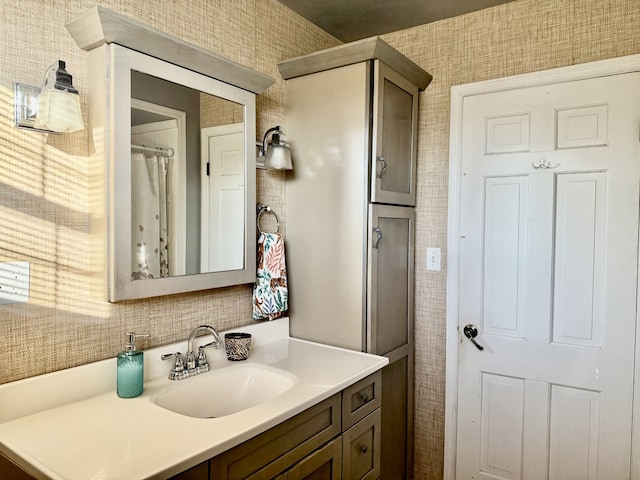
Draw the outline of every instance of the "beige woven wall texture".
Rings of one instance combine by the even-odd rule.
[[[64,27],[64,23],[96,3],[88,0],[21,0],[21,2],[0,1],[0,186],[0,261],[29,260],[31,269],[30,303],[0,306],[0,383],[87,363],[114,356],[122,348],[124,333],[131,330],[152,335],[139,346],[146,348],[183,340],[197,324],[209,323],[223,329],[251,323],[251,285],[112,304],[91,294],[89,287],[90,248],[88,207],[89,199],[87,157],[89,153],[88,130],[70,135],[48,135],[13,128],[13,104],[12,81],[41,86],[46,68],[57,59],[64,59],[82,98],[84,119],[87,124],[88,70],[86,52],[79,49]],[[338,41],[273,0],[208,0],[168,1],[109,0],[99,2],[111,10],[134,18],[148,25],[255,69],[276,79],[276,83],[257,99],[257,133],[260,137],[267,128],[284,122],[284,85],[277,68],[278,61],[336,45]],[[284,175],[259,171],[257,199],[273,207],[284,223]]]
[[[416,251],[415,354],[415,479],[434,480],[443,478],[445,378],[446,256],[447,234],[449,126],[450,114],[450,88],[456,85],[632,54],[640,53],[640,3],[636,0],[518,0],[500,6],[447,20],[385,35],[385,40],[434,76],[433,82],[421,96],[418,148]],[[424,267],[427,247],[443,247],[443,271],[427,272]]]
[[[0,261],[30,260],[32,271],[30,303],[0,306],[0,383],[114,356],[121,347],[122,333],[130,329],[153,334],[144,348],[184,339],[193,326],[205,320],[224,329],[250,322],[250,287],[239,287],[111,305],[88,294],[89,247],[88,243],[87,132],[49,137],[12,128],[12,81],[38,85],[47,66],[59,58],[65,60],[81,93],[86,122],[87,61],[63,27],[66,21],[95,3],[83,0],[23,0],[19,2],[0,2],[0,195]],[[447,201],[450,86],[640,52],[640,3],[635,0],[519,0],[495,8],[383,36],[388,42],[435,76],[434,81],[421,96],[419,148],[416,254],[416,479],[442,479],[444,424],[445,318],[446,274],[424,271],[425,246],[442,246],[446,266]],[[100,1],[106,7],[275,77],[278,82],[258,99],[258,135],[271,126],[284,122],[284,85],[276,68],[277,61],[332,46],[337,42],[273,0]],[[258,172],[258,199],[272,206],[281,218],[284,214],[284,176]]]

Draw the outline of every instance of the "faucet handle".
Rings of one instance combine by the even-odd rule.
[[[163,354],[161,357],[162,360],[166,360],[174,357],[174,363],[169,375],[169,380],[179,380],[186,377],[185,376],[187,373],[184,367],[184,363],[182,355],[180,352],[175,352],[177,353]]]
[[[204,345],[205,346],[198,347],[204,349],[214,347],[217,349],[223,348],[222,347],[223,345],[219,338],[215,340],[214,341]]]
[[[198,373],[202,373],[208,371],[209,371],[209,367],[208,360],[206,356],[205,349],[213,347],[220,348],[217,341],[215,341],[199,347],[198,350],[198,354],[196,360],[196,366]]]
[[[161,355],[161,360],[169,360],[167,359],[182,357],[182,353],[178,352],[174,353],[170,353]]]
[[[201,371],[208,371],[209,367],[208,365],[208,361],[205,352],[205,348],[204,346],[200,346],[198,350],[198,353],[196,361],[196,367]]]

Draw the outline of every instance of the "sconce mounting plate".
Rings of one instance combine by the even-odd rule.
[[[34,129],[35,122],[38,104],[38,96],[41,90],[40,88],[24,84],[16,83],[14,84],[15,114],[15,124],[19,127]]]
[[[266,170],[265,159],[266,161],[266,156],[265,156],[263,151],[262,150],[263,143],[260,141],[256,141],[255,146],[256,144],[256,167],[257,169]]]
[[[58,134],[59,132],[35,128],[36,115],[38,111],[38,96],[41,92],[41,88],[25,84],[18,83],[14,83],[15,125],[18,127],[40,132]]]

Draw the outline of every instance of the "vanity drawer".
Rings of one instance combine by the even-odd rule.
[[[340,480],[342,468],[342,438],[338,437],[318,450],[299,462],[287,472],[275,480]]]
[[[342,414],[343,430],[347,429],[368,415],[381,405],[381,371],[377,371],[349,387],[343,390],[343,409]]]
[[[246,442],[212,459],[210,466],[210,480],[272,479],[341,432],[341,394],[339,393],[332,397]]]
[[[358,423],[343,433],[342,444],[343,451],[342,478],[352,480],[377,480],[380,474],[381,413],[379,408]]]
[[[210,462],[206,461],[188,470],[170,478],[170,480],[209,480],[209,463]]]

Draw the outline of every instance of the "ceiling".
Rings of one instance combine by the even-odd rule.
[[[514,0],[278,0],[278,1],[341,41],[348,42],[405,29],[505,3]]]

